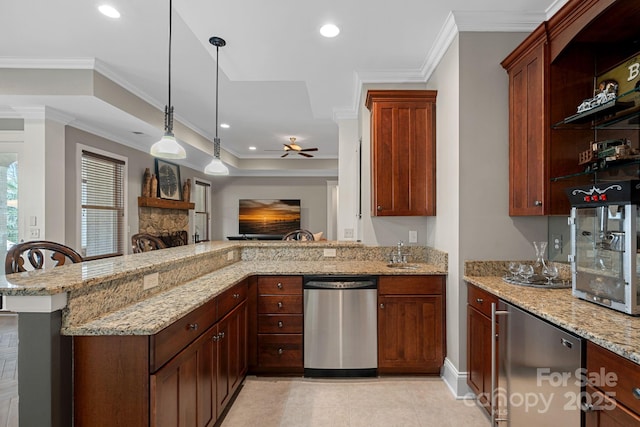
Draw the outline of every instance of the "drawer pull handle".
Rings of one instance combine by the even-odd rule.
[[[282,302],[278,302],[277,304],[278,308],[282,308],[283,307],[283,303]]]
[[[238,298],[240,297],[240,294],[236,294],[238,293],[234,294],[233,293],[233,298],[237,299]]]
[[[282,283],[278,282],[280,283],[277,283],[277,287],[278,289],[282,289],[283,287]]]
[[[225,335],[225,333],[223,332],[221,332],[219,334],[218,333],[219,339],[223,339]]]
[[[590,403],[582,402],[580,406],[582,412],[583,412],[587,413],[595,411],[596,409],[593,404]]]
[[[282,355],[284,352],[285,351],[281,348],[279,348],[277,352],[278,352],[278,355]]]
[[[188,329],[190,330],[197,331],[198,329],[198,324],[196,323],[192,323],[194,324],[188,324]]]
[[[385,309],[383,308],[385,307],[383,303],[382,303],[379,305],[381,309]]]
[[[476,298],[476,302],[480,304],[484,303],[483,302],[483,299],[481,298]]]
[[[640,389],[639,387],[635,387],[632,389],[632,393],[635,398],[640,400]]]
[[[279,328],[283,328],[283,323],[282,321],[278,321],[277,325]]]

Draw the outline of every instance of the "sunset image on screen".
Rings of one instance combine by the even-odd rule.
[[[239,202],[239,234],[246,234],[280,235],[300,228],[300,200],[270,200],[248,199],[241,199]]]

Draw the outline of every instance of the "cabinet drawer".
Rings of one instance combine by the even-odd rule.
[[[242,301],[243,301],[247,298],[248,290],[248,285],[245,281],[225,291],[217,297],[218,305],[218,319],[220,319]]]
[[[443,294],[444,276],[432,275],[434,276],[380,276],[378,282],[378,293],[381,295],[424,295]]]
[[[588,380],[591,385],[603,391],[617,401],[638,414],[640,414],[640,366],[608,350],[588,341],[587,344],[587,362]]]
[[[302,295],[260,295],[258,299],[258,314],[302,314],[303,303],[302,300]]]
[[[494,295],[487,292],[473,285],[468,284],[467,288],[468,298],[468,304],[472,307],[479,311],[486,316],[490,318],[491,316],[491,304],[493,303],[498,304],[498,298]]]
[[[213,299],[175,322],[158,333],[150,337],[150,371],[154,372],[168,361],[206,330],[215,323],[216,315],[216,299]]]
[[[258,294],[268,294],[277,295],[281,294],[294,295],[302,295],[302,276],[262,276],[258,278]]]
[[[303,316],[298,314],[290,315],[281,315],[263,314],[258,316],[258,333],[297,333],[299,334],[303,332]]]
[[[290,334],[288,335],[272,334],[266,335],[258,335],[258,359],[261,367],[282,367],[303,368],[303,340],[301,334]]]

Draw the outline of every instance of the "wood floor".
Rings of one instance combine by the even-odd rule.
[[[17,367],[18,345],[18,318],[16,314],[4,313],[0,313],[0,427],[18,427],[18,372]]]

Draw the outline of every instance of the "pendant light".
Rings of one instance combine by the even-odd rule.
[[[226,44],[225,40],[219,37],[214,36],[209,39],[209,42],[216,47],[216,103],[215,124],[216,128],[214,140],[214,156],[211,162],[205,167],[204,172],[205,174],[214,175],[228,175],[229,171],[226,165],[220,160],[220,140],[218,137],[218,83],[219,65],[218,58],[219,48],[225,46]]]
[[[165,106],[165,115],[164,122],[165,132],[162,138],[151,147],[150,154],[155,157],[169,159],[182,159],[186,158],[186,153],[184,148],[177,142],[173,133],[173,112],[174,108],[171,104],[171,58],[172,12],[172,0],[169,0],[169,50],[168,73],[168,105]]]

